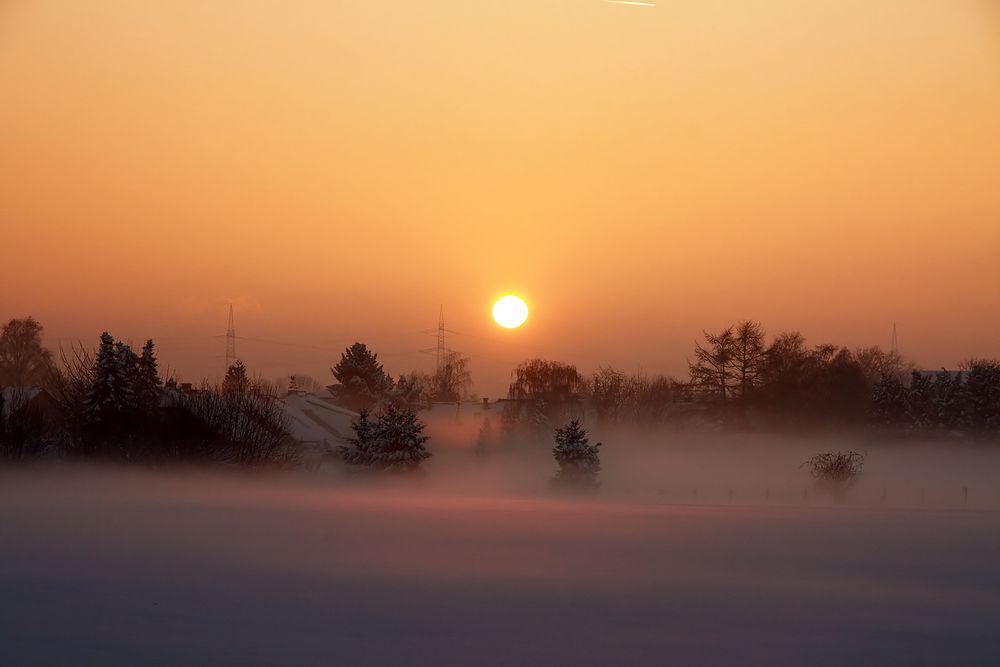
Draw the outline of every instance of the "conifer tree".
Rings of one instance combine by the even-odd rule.
[[[915,428],[926,428],[934,423],[934,412],[932,390],[930,379],[918,371],[914,370],[911,375],[911,381],[906,396],[906,412],[909,425]]]
[[[884,375],[873,389],[872,406],[872,418],[877,423],[889,426],[896,426],[904,423],[906,418],[906,389],[895,375]]]
[[[137,389],[139,382],[139,358],[130,346],[118,340],[115,344],[115,359],[117,371],[115,401],[121,414],[133,415],[138,407],[137,394]]]
[[[107,426],[114,422],[120,411],[116,403],[117,387],[119,375],[118,363],[116,357],[114,340],[110,334],[106,331],[101,334],[101,340],[94,363],[94,379],[87,396],[86,400],[90,418],[93,423]]]
[[[350,440],[351,446],[340,449],[345,462],[374,470],[389,472],[416,470],[423,461],[431,456],[424,445],[429,438],[423,434],[424,424],[418,420],[414,412],[389,404],[375,422],[369,420],[367,411],[361,410],[358,420],[351,424],[356,436]]]
[[[969,362],[964,387],[964,406],[965,420],[969,428],[979,433],[1000,432],[1000,360],[978,359]]]
[[[138,380],[136,391],[138,404],[144,412],[148,413],[157,406],[159,399],[159,394],[162,383],[158,370],[158,364],[155,354],[154,342],[148,339],[143,347],[138,362]]]
[[[329,389],[339,403],[353,410],[373,407],[385,398],[392,387],[392,380],[384,370],[375,353],[371,352],[364,344],[357,342],[343,352],[341,359],[331,371],[339,384],[331,385]]]
[[[241,360],[237,360],[233,365],[228,368],[226,375],[223,381],[223,391],[226,393],[239,393],[247,391],[250,387],[250,382],[246,366]]]
[[[355,435],[348,440],[351,446],[341,446],[339,451],[344,461],[352,465],[366,466],[370,464],[371,458],[371,450],[374,440],[375,423],[369,419],[369,410],[361,409],[357,419],[352,422],[351,426]]]
[[[559,470],[556,476],[557,481],[584,487],[594,487],[598,485],[598,475],[601,469],[599,454],[599,449],[603,444],[590,445],[586,430],[581,427],[579,420],[573,420],[566,426],[556,429],[555,434],[556,445],[553,449],[553,454],[559,466]]]

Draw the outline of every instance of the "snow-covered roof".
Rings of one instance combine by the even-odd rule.
[[[4,387],[0,389],[3,400],[3,415],[9,415],[16,405],[23,405],[34,401],[41,396],[49,394],[44,389],[35,387]]]
[[[15,400],[20,400],[31,401],[41,394],[45,390],[35,387],[3,387],[0,391],[1,392],[5,403],[9,403]]]
[[[359,415],[335,404],[331,400],[303,392],[291,392],[280,400],[289,419],[289,431],[292,438],[301,443],[318,443],[330,448],[343,444],[352,434],[351,423]]]

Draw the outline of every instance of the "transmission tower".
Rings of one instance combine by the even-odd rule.
[[[437,332],[436,369],[439,373],[442,368],[442,364],[446,356],[445,326],[443,312],[443,303],[440,307],[439,316],[439,322]]]
[[[419,350],[420,354],[435,355],[436,359],[436,371],[440,371],[446,362],[447,354],[453,351],[447,348],[446,341],[447,334],[454,334],[459,335],[458,332],[445,328],[443,312],[443,305],[441,305],[439,312],[439,321],[436,329],[431,329],[421,330],[420,333],[430,335],[436,334],[437,338],[437,346]]]
[[[898,356],[899,350],[897,332],[897,327],[895,322],[893,326],[891,342],[891,350],[892,354]]]
[[[226,337],[226,373],[236,363],[236,334],[234,320],[234,315],[232,303],[229,303],[229,315],[227,332]]]

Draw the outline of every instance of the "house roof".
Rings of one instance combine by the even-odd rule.
[[[289,431],[292,438],[302,443],[318,443],[330,448],[343,444],[352,434],[351,423],[357,418],[358,414],[334,404],[331,400],[302,392],[292,392],[278,400],[283,404],[285,412],[289,419]]]

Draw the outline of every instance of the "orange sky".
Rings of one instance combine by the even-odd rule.
[[[813,343],[886,344],[897,321],[902,351],[925,367],[951,366],[967,355],[1000,355],[1000,9],[990,0],[795,0],[667,2],[636,8],[593,0],[346,0],[322,2],[174,0],[4,1],[0,15],[0,318],[32,314],[47,324],[50,340],[94,339],[105,327],[124,339],[158,338],[163,359],[189,380],[221,372],[227,301],[235,301],[240,335],[292,344],[240,343],[240,356],[265,377],[303,371],[326,379],[337,350],[360,338],[384,353],[389,370],[430,369],[432,358],[415,351],[433,345],[438,305],[444,303],[453,346],[471,354],[479,392],[496,396],[515,362],[533,354],[561,358],[588,370],[601,363],[680,374],[698,332],[744,318],[762,319],[770,332],[799,328]],[[491,300],[506,290],[522,293],[534,309],[525,329],[503,333],[488,319]]]

